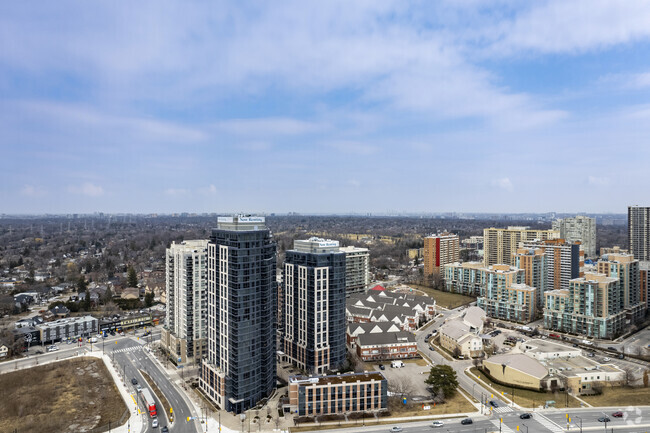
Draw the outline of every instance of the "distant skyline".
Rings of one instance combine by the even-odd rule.
[[[409,2],[372,0],[352,2],[145,2],[134,4],[107,2],[8,2],[0,7],[0,213],[15,214],[224,212],[228,210],[314,213],[458,212],[513,213],[546,212],[626,214],[628,205],[650,205],[650,3],[643,1],[576,0],[531,2],[460,0]]]

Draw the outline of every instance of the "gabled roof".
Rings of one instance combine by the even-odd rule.
[[[379,285],[377,285],[372,288],[369,290],[378,291],[384,291],[386,290],[383,286]]]
[[[348,325],[347,333],[352,336],[355,336],[363,334],[375,333],[389,333],[400,332],[401,330],[396,324],[390,321],[384,321],[382,322],[354,323]]]

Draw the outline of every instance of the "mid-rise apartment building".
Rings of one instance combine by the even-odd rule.
[[[650,261],[650,207],[632,206],[628,206],[628,236],[630,253],[637,259],[641,261]]]
[[[458,234],[443,233],[424,237],[424,273],[425,277],[430,277],[441,274],[441,270],[446,264],[458,262],[459,258],[460,245]]]
[[[521,242],[529,242],[537,240],[556,239],[560,238],[560,232],[556,230],[532,230],[528,227],[512,226],[504,229],[493,228],[483,229],[483,264],[487,266],[501,264],[514,265],[514,255],[519,247]]]
[[[562,289],[568,289],[570,279],[578,278],[584,275],[584,254],[580,242],[572,243],[566,242],[563,238],[543,241],[527,242],[523,243],[523,248],[532,249],[541,249],[545,254],[545,266],[544,291]]]
[[[641,292],[640,265],[639,260],[636,260],[632,254],[609,254],[601,257],[597,264],[597,272],[619,279],[619,286],[618,309],[626,310],[627,320],[631,323],[635,323],[643,319],[645,308],[643,304]]]
[[[558,219],[552,222],[552,226],[553,230],[558,230],[560,234],[560,238],[564,239],[570,243],[580,242],[587,257],[592,258],[596,256],[596,219],[579,215],[571,218]]]
[[[317,238],[311,238],[307,240],[295,240],[294,249],[286,251],[284,267],[283,299],[285,319],[283,321],[284,328],[280,332],[283,343],[282,349],[289,362],[306,372],[320,374],[340,368],[346,359],[345,341],[346,309],[345,301],[346,255],[339,251],[339,242]]]
[[[166,251],[166,316],[165,325],[161,333],[161,342],[164,348],[168,350],[171,357],[182,363],[197,361],[206,354],[207,328],[207,240],[188,240],[180,243],[173,243]]]
[[[514,256],[515,266],[520,269],[524,269],[524,283],[529,286],[536,288],[536,308],[543,308],[544,299],[543,294],[546,287],[546,277],[547,273],[546,266],[546,254],[543,248],[519,248]]]
[[[369,250],[366,248],[362,248],[351,246],[347,247],[341,247],[340,251],[346,254],[346,293],[357,293],[365,291],[368,287],[370,283],[370,265],[369,267],[370,259]]]
[[[235,413],[240,413],[254,406],[273,392],[276,384],[276,324],[275,315],[277,310],[276,247],[270,231],[265,225],[265,217],[218,217],[218,228],[213,229],[208,245],[208,349],[200,370],[199,387],[208,398],[220,408]]]
[[[516,226],[511,226],[505,229],[501,228],[488,228],[484,229],[484,265],[487,266],[495,264],[514,264],[514,255],[519,247],[521,242],[528,242],[538,240],[556,239],[560,237],[558,230],[532,230],[528,227]]]
[[[316,416],[332,414],[341,414],[355,412],[379,412],[387,409],[387,400],[388,392],[387,381],[381,373],[376,372],[353,373],[314,377],[293,376],[289,380],[289,398],[291,410],[301,416]]]
[[[535,320],[537,308],[537,288],[519,283],[515,283],[510,285],[495,285],[487,288],[485,295],[477,298],[477,306],[483,309],[489,317],[520,323],[528,323]]]
[[[619,279],[598,273],[586,273],[583,277],[572,279],[568,289],[553,290],[545,292],[544,326],[548,329],[588,336],[587,337],[613,339],[623,331],[626,321],[626,311],[620,307],[620,300]]]

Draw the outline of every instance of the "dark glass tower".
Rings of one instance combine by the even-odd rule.
[[[200,387],[219,407],[234,413],[240,413],[254,406],[262,399],[269,396],[276,386],[276,322],[277,300],[276,269],[276,247],[271,234],[265,225],[263,217],[236,217],[219,217],[217,229],[213,229],[208,246],[208,355],[201,366]]]

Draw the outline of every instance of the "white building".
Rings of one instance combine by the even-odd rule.
[[[368,287],[370,282],[369,265],[369,250],[366,248],[359,248],[352,246],[347,247],[341,247],[340,251],[346,253],[346,293],[364,292]]]
[[[162,345],[168,349],[172,357],[182,363],[198,361],[206,352],[207,325],[207,240],[188,240],[178,244],[174,243],[166,250],[166,322],[161,335]]]
[[[558,230],[560,233],[560,237],[570,243],[581,242],[585,253],[590,259],[596,257],[596,219],[579,215],[573,218],[567,218],[555,220],[552,224],[553,230]]]

